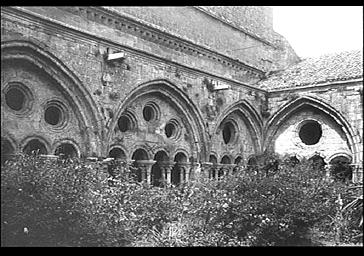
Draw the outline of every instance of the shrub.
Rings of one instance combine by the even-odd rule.
[[[20,156],[16,161],[10,161],[2,168],[1,179],[1,245],[6,246],[233,246],[300,245],[309,242],[305,237],[308,230],[316,225],[323,223],[336,214],[336,194],[342,193],[343,185],[326,178],[321,169],[309,164],[306,160],[294,164],[281,160],[274,155],[257,157],[256,166],[218,180],[201,179],[178,186],[152,187],[134,181],[126,165],[110,168],[99,162],[94,163],[77,159],[51,160],[36,156]]]

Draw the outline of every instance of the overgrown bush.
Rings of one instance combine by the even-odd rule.
[[[315,168],[306,161],[292,165],[272,155],[258,158],[257,167],[244,170],[216,181],[202,178],[179,186],[149,187],[145,184],[136,182],[129,176],[128,168],[121,166],[110,174],[104,164],[75,159],[61,160],[50,160],[37,156],[21,156],[15,161],[8,161],[1,173],[1,246],[245,246],[294,245],[308,243],[306,235],[309,229],[320,223],[328,223],[329,217],[336,214],[336,194],[342,193],[343,185],[326,178],[320,168]]]

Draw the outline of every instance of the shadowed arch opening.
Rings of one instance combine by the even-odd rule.
[[[329,165],[330,163],[330,173],[332,177],[336,180],[338,180],[344,182],[348,182],[352,180],[353,169],[351,165],[351,160],[348,156],[342,155],[338,155],[330,160]]]
[[[172,170],[171,177],[171,183],[175,185],[179,185],[181,183],[183,176],[182,178],[180,177],[184,174],[183,173],[181,170],[181,164],[186,163],[188,158],[187,157],[183,152],[178,152],[175,156],[174,158],[175,164]]]
[[[73,158],[78,157],[78,153],[76,147],[70,143],[63,143],[57,147],[55,151],[55,155],[59,155],[63,157],[61,158]]]
[[[229,156],[226,155],[222,157],[221,162],[223,164],[231,164],[231,160]]]
[[[326,163],[323,157],[317,154],[315,154],[315,155],[308,159],[312,167],[323,172],[324,172],[324,169],[326,165]]]
[[[141,182],[143,178],[142,175],[143,170],[139,165],[138,160],[148,160],[148,154],[144,149],[140,148],[136,149],[132,155],[132,159],[136,161],[133,164],[133,165],[136,169],[135,172],[133,172],[136,181]]]
[[[6,160],[10,159],[11,155],[14,154],[15,150],[14,146],[12,144],[8,139],[1,137],[1,165],[3,165],[4,164]]]
[[[39,155],[47,155],[47,150],[45,144],[38,139],[32,139],[24,146],[23,151],[24,153],[30,155],[34,155],[32,154]]]
[[[154,159],[156,162],[152,167],[151,176],[152,174],[152,182],[151,180],[152,185],[157,186],[162,186],[163,184],[164,178],[165,178],[161,168],[161,162],[166,162],[169,160],[169,156],[167,154],[164,150],[160,150],[155,154]]]
[[[116,159],[124,160],[126,159],[126,155],[124,151],[120,148],[116,147],[112,149],[109,152],[109,157]]]

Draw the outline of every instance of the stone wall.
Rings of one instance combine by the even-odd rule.
[[[17,151],[21,150],[26,139],[36,135],[45,142],[48,152],[53,154],[62,141],[74,145],[78,154],[101,156],[106,157],[114,147],[122,149],[125,156],[130,160],[137,149],[141,148],[147,152],[149,159],[153,159],[158,152],[164,151],[172,162],[178,153],[183,153],[190,162],[205,162],[213,154],[219,163],[225,155],[232,161],[241,156],[245,162],[252,155],[267,149],[275,149],[280,153],[295,152],[308,157],[316,151],[327,159],[338,153],[348,154],[355,163],[362,163],[363,114],[362,91],[362,81],[340,81],[294,89],[290,88],[268,91],[257,88],[257,82],[264,77],[267,70],[283,68],[286,64],[297,62],[297,56],[284,39],[280,39],[281,48],[243,32],[193,7],[178,7],[143,9],[139,8],[57,7],[7,7],[1,9],[2,59],[2,99],[6,95],[9,82],[18,82],[27,85],[34,94],[33,111],[24,116],[10,112],[5,99],[1,104],[1,120],[2,138],[10,139]],[[44,102],[55,97],[65,106],[68,117],[66,125],[53,130],[44,123]],[[302,144],[298,134],[304,120],[315,120],[322,126],[322,136],[319,142],[312,145]],[[247,46],[256,43],[260,46],[240,53],[229,54],[228,50]],[[106,59],[115,52],[123,56],[115,61]],[[151,119],[145,117],[144,109],[149,106],[152,110]],[[271,27],[269,14],[261,24]],[[267,10],[258,8],[260,20]],[[211,24],[206,27],[198,27],[200,23]],[[257,34],[261,28],[253,26]]]
[[[100,121],[103,131],[96,131],[101,147],[91,154],[106,156],[111,145],[121,143],[122,136],[114,132],[123,109],[129,108],[125,102],[131,103],[130,107],[138,101],[142,105],[145,100],[136,98],[131,99],[130,95],[137,92],[141,85],[154,81],[166,81],[165,86],[172,84],[177,88],[179,96],[169,94],[163,95],[150,95],[150,99],[154,99],[165,117],[160,120],[160,126],[164,126],[170,117],[175,116],[183,110],[189,112],[174,103],[178,97],[186,97],[197,110],[200,120],[194,122],[201,122],[199,136],[209,138],[220,124],[216,122],[216,118],[233,103],[243,99],[256,108],[259,114],[265,92],[229,79],[230,68],[210,59],[206,60],[202,58],[179,52],[127,33],[114,30],[100,24],[85,20],[81,17],[54,7],[44,8],[30,8],[26,10],[57,20],[67,21],[68,26],[77,26],[77,32],[71,28],[59,27],[55,23],[20,12],[14,12],[2,13],[2,37],[3,41],[20,40],[28,40],[44,49],[61,62],[78,78],[94,102],[101,117]],[[155,131],[143,124],[140,106],[135,108],[138,127],[134,135],[125,136],[124,141],[130,141],[123,146],[130,150],[132,140],[158,140],[161,146],[169,144],[167,139],[154,139],[152,135]],[[124,61],[115,65],[104,60],[108,48],[116,52],[124,52]],[[196,147],[182,142],[185,140],[169,143],[181,146],[192,155]],[[228,88],[223,90],[216,90],[212,88],[214,83],[220,83]],[[79,138],[70,136],[80,148],[82,143]],[[209,139],[205,144],[207,156],[211,147]],[[251,141],[246,140],[246,148],[257,148],[250,145]],[[180,122],[182,126],[186,125],[187,121],[181,118]],[[247,73],[244,78],[248,83],[251,79]],[[169,152],[175,152],[176,148],[169,148]],[[185,136],[191,137],[191,130]],[[78,31],[89,31],[85,34]],[[99,39],[102,34],[106,38]],[[23,137],[18,133],[15,137]],[[130,157],[132,152],[126,152]],[[3,129],[8,130],[5,124]],[[86,110],[77,110],[82,112]]]

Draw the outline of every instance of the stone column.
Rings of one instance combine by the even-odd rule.
[[[234,169],[236,165],[234,164],[226,164],[227,171],[227,175],[229,175],[233,173],[233,169]]]
[[[200,163],[194,162],[195,163],[190,163],[190,174],[189,179],[192,180],[196,180],[200,174],[201,170],[200,165]]]
[[[166,180],[166,181],[168,185],[171,184],[171,171],[173,167],[175,164],[175,162],[171,161],[161,161],[159,164],[162,171],[163,171],[163,175]]]
[[[179,164],[178,163],[178,168],[180,172],[180,183],[181,185],[184,181],[184,177],[185,167]]]
[[[151,184],[151,169],[153,165],[156,161],[154,160],[136,160],[137,166],[141,167],[142,175],[142,181],[145,182],[149,185]]]
[[[132,159],[130,160],[126,160],[126,167],[125,165],[126,169],[126,173],[129,174],[130,174],[131,170],[130,172],[130,167],[132,167],[135,161],[136,160]]]
[[[325,170],[325,172],[326,178],[330,178],[331,164],[326,164],[324,168]]]
[[[363,181],[363,166],[359,164],[354,164],[350,165],[352,166],[352,181],[355,183],[362,183]]]
[[[201,164],[202,168],[202,174],[204,178],[210,178],[211,168],[212,170],[213,163],[209,162],[205,162]]]
[[[215,164],[216,168],[215,175],[216,173],[215,178],[215,180],[219,180],[220,178],[220,177],[224,176],[225,172],[224,164]],[[221,174],[221,176],[218,175]]]
[[[182,177],[184,177],[184,182],[188,182],[189,180],[190,175],[191,163],[185,162],[187,163],[179,163],[181,172],[181,184],[182,182]]]

